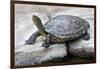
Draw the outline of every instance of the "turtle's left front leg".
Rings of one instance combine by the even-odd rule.
[[[27,45],[28,44],[34,44],[36,40],[37,37],[41,35],[37,30],[36,32],[31,35],[28,40],[25,41]]]
[[[50,38],[51,38],[49,33],[46,37],[46,39],[42,46],[46,48],[48,48],[50,45]]]

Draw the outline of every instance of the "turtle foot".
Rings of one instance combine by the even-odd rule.
[[[31,40],[26,40],[26,44],[34,44],[36,42]]]
[[[45,48],[48,48],[49,47],[49,43],[46,42],[41,45]]]

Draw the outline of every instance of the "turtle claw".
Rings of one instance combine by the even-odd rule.
[[[26,40],[26,44],[34,44],[36,42],[31,40]]]
[[[49,47],[49,43],[46,42],[41,45],[45,48],[48,48]]]

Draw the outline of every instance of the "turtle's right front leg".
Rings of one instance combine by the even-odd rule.
[[[42,45],[43,47],[48,48],[50,45],[50,37],[51,39],[50,34],[48,34],[47,36],[46,34],[46,39],[44,43]]]
[[[35,41],[38,36],[40,36],[40,33],[37,31],[31,35],[27,41],[26,39],[26,44],[34,44]]]

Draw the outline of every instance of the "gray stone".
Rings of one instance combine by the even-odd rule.
[[[67,55],[67,50],[66,52],[67,49],[65,44],[64,43],[62,44],[54,44],[49,47],[50,48],[45,48],[41,46],[43,42],[43,37],[39,37],[36,41],[35,44],[31,45],[25,45],[17,46],[15,50],[15,65],[26,65],[35,64],[39,64],[43,62],[51,61],[56,62],[54,61],[56,58],[57,63],[59,60],[60,59]]]

